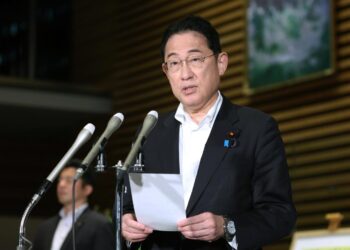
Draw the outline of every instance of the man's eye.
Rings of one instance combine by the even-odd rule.
[[[189,61],[192,62],[197,63],[195,62],[200,62],[201,60],[201,58],[199,57],[193,57],[195,58],[190,58]]]
[[[180,63],[177,61],[170,61],[169,64],[170,68],[171,67],[178,65]]]

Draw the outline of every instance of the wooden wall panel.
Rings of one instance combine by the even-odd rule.
[[[245,13],[246,4],[244,0],[216,1],[124,1],[106,0],[97,4],[90,0],[75,0],[74,34],[75,62],[75,79],[82,84],[94,85],[113,94],[115,110],[125,113],[126,121],[113,140],[109,144],[109,157],[114,161],[124,158],[129,150],[134,133],[149,110],[154,109],[160,112],[168,112],[178,105],[161,70],[161,60],[159,50],[159,45],[162,32],[170,22],[188,14],[198,14],[208,19],[218,28],[224,50],[228,52],[230,57],[228,71],[222,80],[221,89],[225,95],[238,104],[255,107],[273,115],[278,120],[286,148],[295,202],[299,215],[296,230],[317,229],[326,227],[324,215],[329,212],[339,211],[345,214],[345,225],[350,225],[350,65],[350,0],[334,0],[334,7],[336,72],[332,75],[269,91],[248,96],[243,93],[246,60],[245,51],[246,28]],[[288,249],[291,238],[287,238],[264,249]]]

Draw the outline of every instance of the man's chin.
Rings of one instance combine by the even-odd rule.
[[[200,102],[197,97],[193,95],[194,96],[189,96],[183,97],[180,101],[184,106],[185,107],[190,108],[194,108],[198,106]]]
[[[63,199],[58,199],[59,203],[63,205],[66,205],[71,203],[71,200],[65,199],[61,198]]]

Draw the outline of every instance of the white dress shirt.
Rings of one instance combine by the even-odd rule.
[[[63,208],[62,208],[59,213],[59,214],[61,218],[58,224],[52,241],[51,250],[60,250],[61,247],[72,227],[72,211],[71,211],[66,214],[64,212]],[[75,221],[78,219],[83,212],[88,206],[86,203],[75,209]]]
[[[209,136],[218,113],[221,107],[223,99],[221,94],[218,90],[218,97],[215,103],[210,109],[202,121],[198,125],[193,121],[188,113],[184,109],[183,105],[180,103],[175,114],[175,119],[181,123],[179,131],[179,155],[180,173],[184,190],[184,206],[187,207],[194,185],[203,151]],[[236,235],[231,242],[228,242],[233,249],[237,249]]]
[[[179,131],[179,155],[180,173],[182,178],[182,182],[184,190],[184,203],[186,208],[192,192],[195,179],[197,174],[200,161],[206,143],[212,128],[214,122],[222,103],[222,97],[219,91],[218,93],[218,97],[216,101],[202,121],[198,125],[193,121],[188,113],[184,109],[182,104],[180,103],[175,114],[175,118],[181,123]]]

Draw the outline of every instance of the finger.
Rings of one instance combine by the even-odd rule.
[[[141,234],[133,234],[125,233],[124,231],[123,236],[124,238],[129,241],[134,242],[144,241],[147,237],[149,235]]]
[[[180,225],[183,226],[188,225],[197,224],[201,223],[205,221],[214,219],[214,214],[213,214],[209,212],[205,212],[194,216],[189,217],[179,222]]]
[[[154,230],[150,228],[143,224],[138,222],[135,217],[131,214],[127,214],[123,216],[122,225],[122,227],[131,228],[132,228],[137,231],[142,231],[146,233],[150,233]]]
[[[191,239],[204,240],[214,240],[218,238],[220,236],[217,229],[215,225],[215,223],[204,223],[202,224],[197,224],[184,227],[183,228],[179,227],[180,232],[187,238]]]
[[[132,242],[136,242],[145,240],[150,233],[152,233],[153,230],[145,225],[138,222],[136,220],[135,216],[132,214],[125,214],[122,219],[122,234],[124,238]]]
[[[125,231],[130,232],[128,233],[143,234],[147,234],[147,235],[153,232],[153,229],[146,227],[143,229],[131,227],[125,227]]]
[[[191,226],[189,225],[197,224],[202,222],[202,218],[201,217],[193,216],[195,217],[190,217],[185,219],[178,222],[177,225],[180,227]]]
[[[123,236],[128,240],[133,242],[140,241],[144,240],[151,232],[150,232],[146,230],[144,231],[130,227],[124,227],[122,231]]]
[[[213,239],[213,237],[208,230],[201,230],[199,231],[189,231],[183,232],[184,237],[188,239],[197,240],[203,240],[207,241]]]
[[[178,226],[178,229],[181,231],[196,231],[200,230],[215,229],[216,227],[216,225],[215,220],[209,219],[206,220],[198,222],[200,221],[196,222],[198,223],[187,224],[183,226]]]

